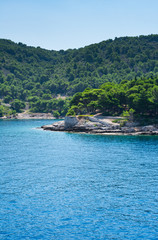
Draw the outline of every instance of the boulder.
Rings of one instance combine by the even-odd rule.
[[[147,125],[149,126],[145,126],[141,128],[141,131],[146,132],[150,132],[157,131],[158,129],[156,128],[152,125]]]
[[[74,127],[78,122],[78,119],[76,117],[70,116],[66,116],[64,122],[65,129]]]
[[[126,127],[122,127],[121,130],[123,133],[131,133],[135,132],[135,129],[131,127],[130,128]]]

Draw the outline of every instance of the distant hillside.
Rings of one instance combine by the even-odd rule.
[[[151,75],[156,76],[158,75],[158,35],[148,35],[150,36],[128,37],[123,37],[105,41],[78,49],[74,49],[55,51],[44,50],[39,47],[29,47],[21,43],[17,44],[9,40],[0,39],[0,98],[5,100],[8,103],[16,99],[24,101],[28,101],[30,97],[38,98],[47,100],[58,94],[70,96],[77,92],[82,91],[88,87],[93,88],[97,88],[102,84],[108,81],[118,83],[124,80],[130,80],[141,76],[150,77]]]

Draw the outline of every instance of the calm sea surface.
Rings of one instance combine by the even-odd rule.
[[[73,240],[128,239],[143,239],[147,240],[152,239],[158,239],[158,137],[137,136],[102,136],[43,131],[35,128],[42,125],[51,123],[53,120],[11,120],[9,121],[0,121],[0,239],[10,240],[37,239]]]

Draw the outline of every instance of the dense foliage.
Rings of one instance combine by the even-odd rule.
[[[57,111],[56,114],[63,114],[67,111],[69,99],[56,99],[58,95],[71,96],[77,92],[83,91],[87,88],[97,88],[101,85],[107,82],[119,83],[123,80],[131,80],[137,77],[143,76],[148,78],[152,76],[155,77],[158,75],[158,35],[148,35],[150,36],[126,37],[116,38],[113,40],[104,41],[98,44],[94,44],[83,48],[64,51],[51,51],[39,48],[29,47],[24,44],[20,43],[17,44],[9,40],[0,39],[0,98],[5,103],[9,103],[13,111],[21,111],[27,101],[32,112],[51,112],[52,110]]]
[[[130,81],[123,80],[120,84],[112,83],[105,83],[98,89],[87,89],[82,92],[76,93],[73,97],[70,103],[70,107],[68,113],[68,115],[80,114],[101,112],[108,115],[119,115],[127,111],[131,111],[141,115],[154,116],[158,115],[158,77],[154,78],[135,78],[134,80]]]

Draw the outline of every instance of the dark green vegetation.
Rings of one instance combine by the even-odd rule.
[[[138,78],[143,76],[142,81],[145,79],[150,79],[151,76],[156,77],[158,76],[158,35],[150,35],[148,36],[115,38],[115,40],[104,41],[98,44],[94,44],[83,48],[64,51],[51,51],[39,48],[29,47],[21,43],[17,44],[9,40],[0,39],[0,98],[3,103],[10,103],[12,113],[19,112],[28,102],[30,111],[35,112],[51,112],[53,111],[56,116],[62,115],[64,116],[69,106],[69,98],[65,100],[56,97],[59,95],[70,96],[76,93],[83,91],[87,88],[97,88],[107,82],[119,83],[123,80],[131,80],[137,77]],[[0,105],[0,114],[2,115],[8,110],[8,106]],[[119,112],[118,105],[116,102],[116,112]],[[96,107],[92,104],[91,109]],[[130,103],[131,107],[134,106]],[[99,91],[103,90],[95,90]]]
[[[68,113],[68,115],[82,114],[87,113],[92,113],[101,112],[105,115],[119,115],[123,113],[125,116],[128,115],[128,112],[133,113],[144,116],[157,116],[158,112],[158,77],[152,78],[154,77],[148,78],[140,77],[142,78],[136,78],[130,81],[124,80],[120,84],[112,83],[105,83],[98,89],[87,89],[82,92],[79,92],[75,94],[70,102],[70,106]]]

